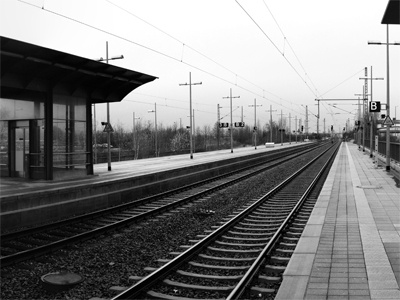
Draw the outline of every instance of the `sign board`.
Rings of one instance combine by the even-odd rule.
[[[370,101],[369,104],[369,112],[380,112],[381,110],[381,105],[380,101]]]
[[[219,128],[222,128],[229,127],[229,123],[219,123]]]
[[[391,116],[386,116],[385,121],[384,119],[383,125],[392,126],[394,125],[394,123],[390,117]]]
[[[236,122],[234,123],[235,127],[244,127],[245,125],[245,123],[243,122]]]
[[[114,132],[114,130],[111,125],[110,123],[107,123],[105,126],[104,130],[102,131],[105,132],[109,133]]]

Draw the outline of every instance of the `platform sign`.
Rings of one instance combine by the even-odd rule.
[[[390,117],[391,116],[386,116],[385,121],[384,119],[383,125],[389,126],[393,126],[394,124],[394,123]]]
[[[369,104],[369,112],[380,112],[381,110],[381,105],[380,101],[370,101]]]
[[[114,130],[111,125],[110,123],[107,123],[105,126],[104,130],[102,131],[105,132],[109,133],[114,132]]]

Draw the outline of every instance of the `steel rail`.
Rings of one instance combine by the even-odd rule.
[[[267,198],[271,197],[311,165],[332,147],[329,148],[294,173],[248,207],[207,236],[156,270],[136,283],[136,284],[127,289],[111,299],[112,300],[133,299],[137,299],[142,292],[146,290],[152,285],[160,280],[169,274],[171,270],[175,269],[192,257],[197,254],[216,239],[230,227],[243,217],[260,205]]]
[[[182,205],[204,195],[215,191],[255,175],[261,172],[265,171],[265,169],[274,167],[295,157],[298,157],[299,153],[295,153],[284,159],[274,163],[266,167],[251,173],[243,175],[219,185],[184,198],[175,202],[167,204],[158,208],[130,217],[120,221],[97,228],[66,238],[47,244],[6,256],[0,257],[0,263],[3,267],[11,265],[34,257],[38,257],[64,247],[70,244],[89,239],[117,229],[123,227],[127,226],[132,223],[138,222],[153,215],[161,213]],[[179,191],[195,187],[199,185],[195,183],[175,190],[141,199],[127,204],[123,204],[118,207],[118,211],[123,209],[120,207],[125,207],[146,202],[177,193]],[[84,217],[85,220],[93,219],[104,215],[111,212],[106,209],[98,212],[91,213],[89,217]],[[61,223],[63,225],[75,223],[70,220],[82,222],[82,217],[78,217],[56,223],[58,228]],[[227,173],[207,180],[201,181],[203,184],[220,179],[222,177],[228,176]],[[315,148],[303,150],[300,154],[304,154],[315,149]],[[239,171],[238,170],[228,173],[235,176]],[[254,166],[241,169],[240,171],[245,171]],[[270,160],[265,162],[255,165],[260,165],[270,162]],[[113,207],[111,210],[115,212],[117,208]],[[54,225],[48,228],[55,228]],[[46,228],[51,225],[45,225]],[[2,235],[2,241],[4,241]]]
[[[264,157],[266,160],[232,171],[190,184],[164,192],[142,198],[108,208],[99,210],[82,215],[55,222],[18,231],[2,234],[1,239],[3,242],[34,234],[48,229],[75,223],[85,220],[89,220],[111,213],[127,209],[133,205],[138,205],[159,199],[159,198],[166,197],[179,193],[186,189],[191,189],[220,179],[224,177],[233,175],[239,172],[242,172],[260,165],[276,160],[277,158]],[[300,150],[302,151],[296,155],[299,155],[311,151],[316,148],[308,148]],[[294,151],[289,149],[280,153],[281,155],[278,159],[282,158],[287,153],[293,152]],[[120,193],[126,191],[126,189],[125,189],[110,193]],[[249,161],[253,161],[260,158],[250,158]],[[99,196],[97,194],[93,197]],[[220,167],[216,167],[218,170]],[[227,167],[226,165],[222,167]]]
[[[335,157],[339,148],[338,146],[330,158],[322,167],[315,177],[312,182],[307,189],[303,194],[298,202],[273,236],[250,267],[245,274],[226,299],[229,300],[240,299],[263,264],[280,239],[284,232],[285,228],[289,225],[291,221],[299,210],[310,194],[328,166],[330,165],[330,163]]]

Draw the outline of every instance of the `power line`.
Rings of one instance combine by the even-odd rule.
[[[320,98],[324,95],[336,88],[350,79],[362,71],[364,71],[364,68],[362,68],[362,69],[358,71],[338,84],[321,95],[320,94]]]
[[[106,1],[125,12],[157,30],[179,43],[182,44],[182,51],[181,60],[179,61],[183,62],[183,57],[184,47],[186,47],[203,57],[210,61],[239,78],[263,91],[265,91],[270,94],[284,101],[289,102],[279,96],[278,96],[271,92],[267,91],[261,87],[254,83],[239,75],[235,72],[224,66],[215,60],[206,55],[187,44],[163,30],[147,21],[128,10],[116,4],[109,0],[106,0]],[[232,84],[233,84],[237,86],[237,83],[233,83],[229,81],[225,81]],[[262,97],[266,99],[274,102],[274,101],[265,97]],[[199,69],[199,70],[204,72],[204,70]],[[226,80],[219,78],[218,78],[224,81]]]
[[[293,109],[284,105],[283,104],[268,98],[260,94],[231,81],[223,78],[217,75],[203,69],[187,62],[179,60],[179,59],[152,48],[133,41],[129,39],[108,31],[89,24],[84,22],[62,14],[37,5],[27,2],[23,0],[17,0],[20,2],[33,7],[37,8],[41,10],[55,15],[62,18],[75,22],[79,24],[106,34],[122,40],[140,47],[173,60],[184,64],[197,70],[207,74],[218,79],[227,83],[238,87],[262,99],[273,102],[278,105],[289,110],[294,111]],[[292,103],[282,98],[279,99],[292,104]],[[237,74],[231,71],[229,71],[237,75]],[[259,87],[261,89],[265,92],[265,90]],[[258,87],[257,85],[253,84],[253,85]]]
[[[271,39],[265,32],[261,27],[254,19],[246,10],[237,0],[235,0],[235,1],[246,14],[253,22],[259,29],[263,34],[272,44],[275,48],[283,57],[293,70],[302,80],[313,94],[318,98],[317,94],[314,92],[308,84],[306,80],[304,80],[300,73],[299,73],[293,65],[287,58],[284,54],[276,45]]]
[[[265,2],[265,0],[263,0],[263,2],[265,6],[271,15],[276,24],[284,38],[284,42],[287,42],[292,52],[300,65],[304,72],[306,77],[308,77],[315,90],[318,91],[318,90],[315,85],[311,79],[308,75],[305,69],[297,55],[290,43],[280,26],[277,21],[272,12],[269,8]]]

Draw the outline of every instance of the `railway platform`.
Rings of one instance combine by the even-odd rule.
[[[11,230],[19,227],[36,225],[42,222],[46,222],[75,215],[102,209],[111,206],[120,204],[129,199],[135,199],[207,178],[218,175],[222,168],[229,169],[229,164],[246,165],[246,159],[255,159],[269,151],[279,151],[283,149],[308,144],[306,142],[275,144],[273,148],[263,146],[235,148],[232,153],[230,148],[216,151],[194,153],[192,160],[188,154],[127,161],[112,162],[110,172],[107,163],[98,164],[94,165],[94,175],[64,180],[47,181],[43,180],[28,180],[20,178],[0,178],[0,218],[2,230]]]
[[[275,299],[380,299],[400,299],[400,187],[398,181],[382,167],[374,165],[366,152],[359,151],[356,144],[343,142],[313,211],[283,276],[283,281]]]

